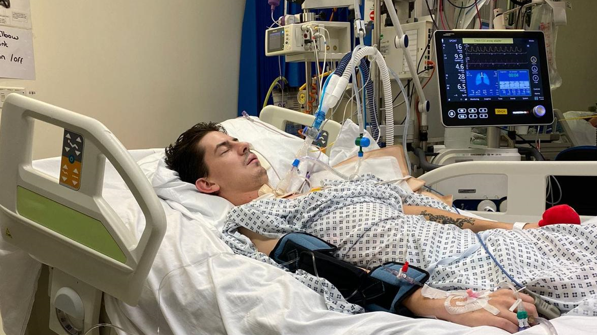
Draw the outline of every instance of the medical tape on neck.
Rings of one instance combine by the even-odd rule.
[[[495,315],[499,314],[499,310],[495,307],[489,304],[490,299],[489,295],[491,292],[487,291],[483,291],[471,293],[466,291],[460,290],[447,292],[425,285],[424,286],[421,292],[423,297],[431,299],[445,299],[444,306],[447,312],[451,314],[462,314],[478,310],[482,308]],[[452,298],[463,298],[466,300],[457,301],[452,306]]]

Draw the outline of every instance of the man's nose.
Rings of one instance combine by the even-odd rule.
[[[244,154],[248,152],[250,148],[248,147],[250,147],[249,143],[245,142],[238,142],[239,146],[239,152],[242,154]]]

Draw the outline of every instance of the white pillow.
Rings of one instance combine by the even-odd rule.
[[[178,173],[168,168],[164,160],[166,154],[162,151],[143,158],[138,163],[144,173],[151,182],[156,193],[161,199],[181,205],[175,207],[191,219],[198,219],[213,224],[219,232],[222,229],[226,215],[234,206],[228,201],[222,197],[200,193],[193,184],[180,180]]]

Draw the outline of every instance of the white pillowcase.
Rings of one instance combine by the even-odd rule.
[[[234,207],[231,203],[222,197],[200,193],[193,184],[183,181],[179,178],[178,173],[168,168],[164,160],[166,154],[162,151],[141,159],[138,163],[145,175],[149,178],[156,193],[160,198],[164,200],[172,207],[178,210],[191,219],[196,219],[213,224],[219,232],[223,227],[225,218],[230,209]]]

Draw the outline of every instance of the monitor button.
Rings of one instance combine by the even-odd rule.
[[[466,113],[467,112],[466,108],[458,108],[458,113]]]
[[[488,114],[479,114],[479,118],[483,119],[487,119],[488,118]]]
[[[487,113],[488,111],[488,109],[486,108],[479,108],[479,112],[482,113]]]
[[[479,116],[476,114],[470,114],[469,117],[469,119],[475,119]]]
[[[456,112],[454,110],[450,110],[448,113],[448,115],[450,118],[454,118],[456,116]]]
[[[469,108],[468,111],[470,113],[477,113],[477,108]]]
[[[546,114],[546,110],[544,106],[540,105],[538,105],[533,108],[533,114],[537,117],[539,118],[544,116]]]
[[[458,117],[458,119],[467,119],[467,115],[465,114],[459,114]]]

